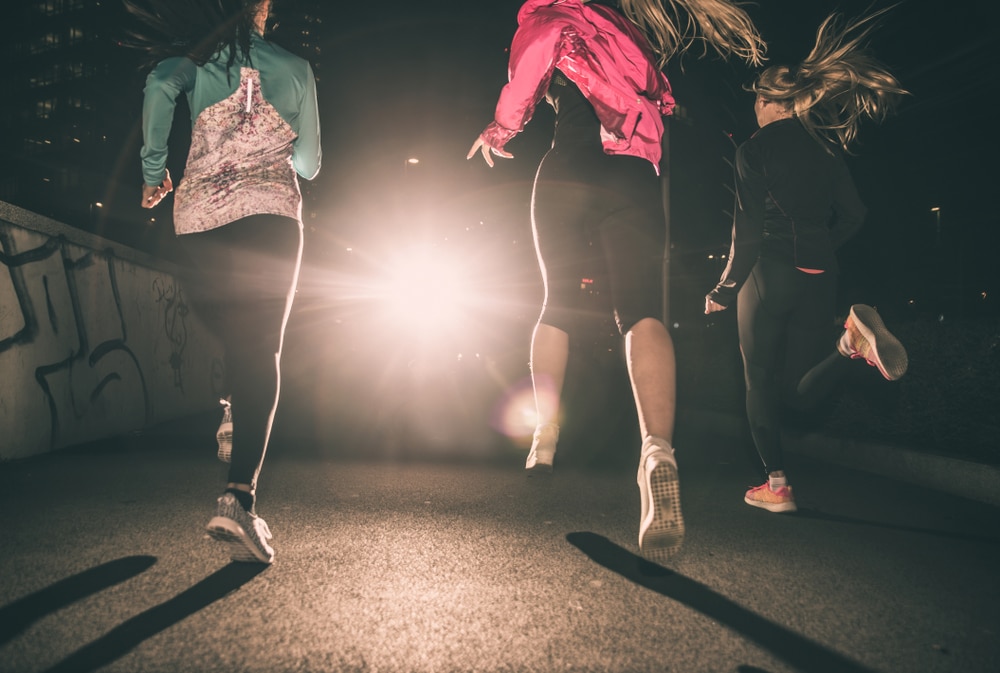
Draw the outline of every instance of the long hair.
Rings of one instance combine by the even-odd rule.
[[[740,6],[728,0],[620,0],[621,11],[643,31],[649,40],[653,50],[659,58],[658,63],[661,68],[674,56],[682,54],[696,43],[702,44],[702,56],[706,55],[710,48],[724,58],[735,56],[754,66],[760,66],[765,59],[766,46],[748,15]]]
[[[846,153],[856,139],[861,123],[866,119],[881,122],[894,110],[900,98],[908,93],[882,63],[871,55],[868,48],[868,39],[885,13],[893,7],[888,7],[861,18],[845,22],[841,15],[835,13],[824,19],[817,32],[816,43],[809,55],[796,67],[778,65],[767,68],[748,89],[766,99],[782,104],[796,115],[810,133],[818,139],[839,145]]]
[[[268,4],[271,0],[122,0],[127,11],[138,20],[139,25],[129,29],[129,45],[145,52],[145,65],[151,66],[168,57],[186,56],[199,65],[203,65],[228,47],[229,51],[228,66],[232,66],[239,52],[245,62],[250,60],[251,35],[255,28],[256,15],[262,6]]]

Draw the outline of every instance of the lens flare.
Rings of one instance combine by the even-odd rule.
[[[526,377],[511,387],[494,408],[491,423],[494,429],[525,448],[530,446],[533,433],[537,424],[537,414],[532,385],[530,377]]]

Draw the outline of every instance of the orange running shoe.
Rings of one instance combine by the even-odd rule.
[[[795,512],[797,508],[790,486],[781,486],[776,490],[772,490],[768,482],[750,489],[746,492],[744,500],[749,505],[765,509],[769,511],[778,513],[789,512]]]
[[[906,373],[908,366],[908,356],[906,350],[896,337],[889,332],[875,309],[863,304],[854,304],[845,322],[845,331],[841,341],[841,351],[855,359],[864,359],[868,364],[877,368],[885,379],[892,381],[899,379]]]

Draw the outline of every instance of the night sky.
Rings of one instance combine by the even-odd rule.
[[[512,274],[537,291],[538,280],[531,249],[528,204],[534,169],[551,141],[553,115],[543,102],[525,131],[507,146],[516,157],[489,169],[480,159],[465,161],[466,151],[491,118],[498,93],[506,81],[507,49],[515,29],[519,0],[329,3],[318,0],[276,0],[276,41],[293,49],[300,16],[320,12],[324,23],[309,37],[321,50],[316,57],[325,164],[318,178],[307,185],[308,253],[320,263],[334,264],[345,247],[383,249],[400,246],[406,237],[438,238],[477,228],[484,256],[516,241],[517,254],[493,263],[495,269],[512,260]],[[994,290],[990,253],[997,217],[991,198],[999,177],[992,158],[997,149],[992,91],[1000,59],[997,4],[984,0],[942,5],[921,0],[903,0],[888,15],[872,39],[872,49],[912,94],[883,126],[865,125],[850,164],[870,213],[864,229],[843,251],[845,292],[849,300],[900,304],[947,277],[957,278],[966,299]],[[695,262],[728,250],[731,171],[724,161],[755,129],[751,95],[741,89],[754,75],[743,65],[689,55],[667,67],[677,100],[692,123],[670,122],[674,282],[695,308],[718,272]],[[834,9],[853,17],[888,3],[865,0],[768,0],[747,7],[769,45],[770,63],[796,62],[808,53],[821,20]],[[138,121],[142,82],[140,74],[117,90],[115,106],[131,109],[136,126],[119,155],[114,182],[138,187]],[[170,158],[174,177],[183,171],[185,131],[178,120],[178,150]],[[417,166],[405,164],[409,157],[420,158]]]
[[[515,28],[518,2],[379,2],[332,10],[325,24],[320,91],[324,129],[325,166],[315,188],[324,195],[321,209],[329,231],[346,240],[377,228],[394,175],[438,206],[461,212],[460,218],[507,218],[512,235],[524,235],[527,224],[526,195],[534,170],[551,137],[552,115],[543,103],[525,132],[507,147],[517,157],[490,170],[481,161],[465,162],[465,152],[491,117],[497,94],[506,79],[506,49]],[[850,163],[870,212],[866,229],[844,252],[856,282],[906,293],[907,278],[920,279],[926,267],[939,265],[941,254],[967,271],[973,284],[979,268],[986,284],[987,248],[997,218],[990,198],[998,175],[991,159],[997,148],[993,108],[987,104],[998,63],[997,6],[985,0],[948,5],[909,0],[892,10],[872,40],[872,49],[912,94],[882,127],[864,126]],[[740,89],[754,74],[743,66],[688,57],[667,67],[678,100],[698,123],[696,132],[677,127],[671,167],[685,196],[677,200],[673,236],[689,251],[710,252],[727,247],[730,198],[720,185],[731,178],[721,158],[728,151],[724,133],[739,143],[755,130],[751,96]],[[795,61],[808,54],[820,21],[834,9],[855,17],[871,7],[868,1],[771,0],[747,7],[769,44],[770,63]],[[420,168],[407,175],[402,162],[410,155],[422,158]],[[307,4],[302,0],[287,0],[283,5],[286,17]],[[940,208],[944,242],[937,238],[935,206]]]

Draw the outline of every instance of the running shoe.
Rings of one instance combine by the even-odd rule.
[[[908,369],[908,357],[905,349],[896,337],[889,332],[875,309],[864,304],[855,304],[851,308],[845,323],[845,332],[841,340],[841,351],[854,359],[863,359],[870,365],[876,367],[887,380],[894,381],[903,376]]]
[[[680,504],[678,472],[673,448],[663,439],[648,436],[643,444],[637,477],[641,500],[641,514],[638,540],[640,551],[647,560],[661,564],[673,557],[681,549],[685,531]]]
[[[218,458],[223,462],[227,463],[231,462],[233,424],[232,419],[232,411],[231,404],[228,398],[219,399],[224,408],[223,418],[216,434],[218,445]]]
[[[553,469],[553,462],[559,435],[559,426],[551,423],[537,426],[533,436],[533,441],[525,465],[525,469],[533,473],[551,473]]]
[[[791,487],[786,485],[772,491],[768,481],[761,485],[750,489],[746,492],[744,500],[749,505],[777,513],[786,513],[795,512],[797,509]]]
[[[265,521],[260,517],[246,511],[232,493],[225,493],[218,499],[216,515],[209,521],[206,527],[208,534],[214,539],[228,545],[232,560],[240,562],[273,563],[274,550],[268,543],[272,535]]]

